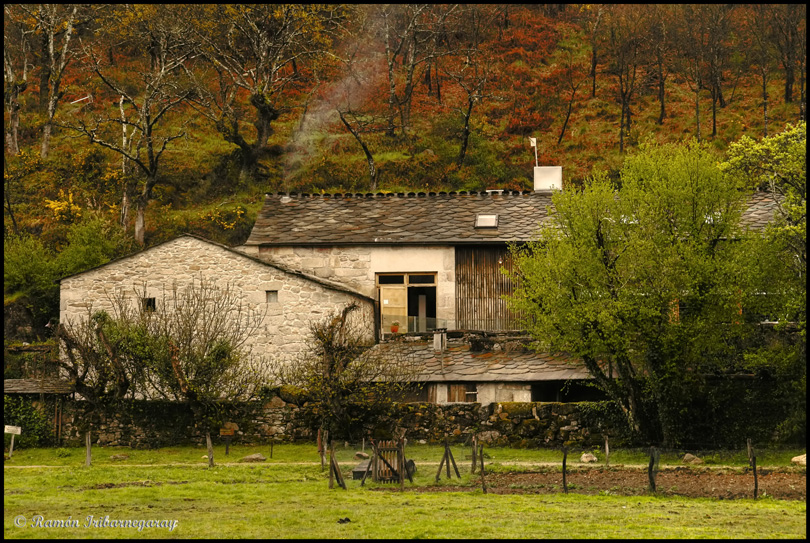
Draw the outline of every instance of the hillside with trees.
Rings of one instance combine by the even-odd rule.
[[[58,279],[188,231],[231,246],[245,241],[265,192],[432,192],[445,190],[530,189],[535,157],[527,138],[536,138],[539,164],[563,166],[566,188],[575,188],[596,171],[617,182],[626,157],[645,143],[702,142],[721,160],[728,147],[745,135],[758,140],[806,118],[806,7],[800,4],[736,5],[727,4],[637,5],[554,4],[550,5],[207,5],[8,4],[4,6],[4,288],[6,312],[17,304],[40,331],[58,316]]]

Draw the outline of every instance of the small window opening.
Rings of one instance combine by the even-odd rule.
[[[156,312],[156,300],[153,296],[148,298],[142,298],[142,307],[143,311],[148,312]]]
[[[498,228],[498,220],[499,216],[496,214],[479,214],[476,216],[475,227],[478,228]]]
[[[396,275],[388,275],[378,274],[378,284],[404,284],[404,275],[400,274]]]
[[[278,291],[276,290],[270,290],[266,291],[266,303],[278,303]]]

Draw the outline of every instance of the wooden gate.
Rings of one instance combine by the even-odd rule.
[[[396,441],[380,441],[377,445],[375,457],[374,456],[373,476],[372,480],[376,482],[400,482],[399,472],[401,464],[400,461],[400,447]]]

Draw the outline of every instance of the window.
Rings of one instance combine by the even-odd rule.
[[[477,402],[477,385],[474,383],[466,383],[464,384],[449,384],[448,387],[447,402]]]
[[[156,312],[156,300],[153,296],[148,298],[142,298],[141,303],[142,301],[142,310],[146,312]]]
[[[432,331],[436,326],[436,288],[437,278],[436,273],[419,272],[413,273],[377,274],[377,285],[379,293],[382,329],[383,334],[393,333],[392,327],[396,326],[397,333]]]
[[[278,291],[276,290],[270,290],[266,291],[266,303],[270,304],[271,303],[278,303]]]
[[[476,217],[475,228],[497,228],[499,216],[496,214],[478,214]]]

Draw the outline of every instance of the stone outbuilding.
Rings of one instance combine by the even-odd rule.
[[[369,340],[373,342],[374,318],[374,300],[352,288],[288,268],[280,264],[263,261],[227,247],[192,235],[184,235],[175,239],[83,272],[63,278],[60,283],[60,320],[64,323],[88,318],[88,311],[111,310],[113,298],[118,292],[145,310],[160,310],[161,303],[188,286],[202,281],[219,288],[230,288],[245,306],[264,315],[259,332],[248,339],[249,344],[257,354],[292,359],[306,349],[311,322],[320,320],[354,302],[360,306],[358,313]]]

